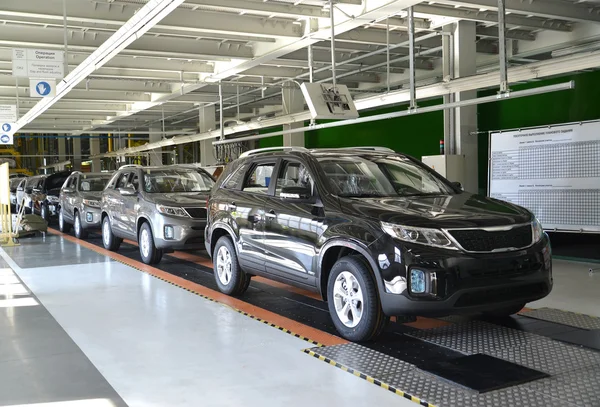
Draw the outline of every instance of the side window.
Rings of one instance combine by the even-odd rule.
[[[303,164],[295,162],[286,162],[281,168],[277,179],[277,183],[275,192],[275,196],[279,197],[283,188],[297,187],[308,188],[313,193],[313,181],[307,169]]]
[[[245,174],[248,168],[248,164],[243,164],[233,171],[225,181],[223,184],[223,188],[229,189],[233,189],[237,190],[241,189]]]
[[[267,163],[265,164],[260,164],[254,167],[251,171],[244,184],[243,191],[261,194],[268,194],[269,184],[270,186],[271,177],[276,163]]]
[[[130,174],[129,172],[123,172],[119,177],[116,185],[116,189],[125,188],[127,187],[127,185]]]
[[[130,185],[134,187],[137,192],[139,189],[139,175],[137,171],[135,173],[134,171],[132,178],[130,182]]]

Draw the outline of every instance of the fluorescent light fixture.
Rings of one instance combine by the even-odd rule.
[[[0,308],[7,308],[27,306],[36,306],[40,304],[33,298],[29,297],[24,297],[26,298],[22,298],[6,299],[0,300]]]
[[[83,399],[81,400],[74,400],[53,402],[37,403],[27,404],[11,405],[5,407],[116,407],[112,400],[106,399]]]
[[[19,283],[15,283],[17,284],[6,284],[0,285],[0,295],[6,296],[15,295],[26,295],[30,294],[23,284]]]
[[[78,84],[97,69],[101,67],[126,47],[139,38],[176,8],[184,2],[184,0],[150,0],[130,19],[106,41],[62,80],[57,86],[56,96],[49,98],[44,98],[40,101],[15,124],[15,132],[31,122],[64,96]]]
[[[10,276],[14,275],[14,271],[12,269],[8,268],[4,268],[0,269],[0,276]]]

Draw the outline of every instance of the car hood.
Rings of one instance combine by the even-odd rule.
[[[84,192],[80,192],[80,194],[82,199],[95,200],[100,200],[102,195],[102,191],[88,191]]]
[[[176,193],[154,194],[149,194],[150,198],[157,204],[168,206],[199,207],[204,207],[206,204],[206,200],[208,196],[209,192],[199,192],[197,193]]]
[[[391,223],[410,226],[438,228],[459,228],[505,226],[530,222],[532,216],[530,212],[524,208],[506,202],[464,192],[454,195],[423,196],[388,198],[340,198],[341,207],[343,212]]]

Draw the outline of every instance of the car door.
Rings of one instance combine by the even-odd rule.
[[[137,238],[137,216],[139,208],[140,177],[141,175],[139,170],[133,170],[127,182],[127,188],[134,188],[137,194],[133,196],[121,196],[121,210],[124,230],[129,235]]]
[[[238,176],[243,176],[241,189],[223,189],[225,195],[223,196],[229,215],[239,236],[238,243],[238,252],[240,264],[246,269],[251,269],[261,273],[265,273],[265,260],[263,243],[264,233],[264,204],[269,192],[271,176],[276,165],[277,159],[269,159],[255,162],[239,169],[243,173],[237,173]]]
[[[78,181],[78,174],[74,174],[70,176],[61,192],[63,196],[61,200],[62,205],[61,210],[63,214],[63,218],[71,223],[74,221],[74,205],[76,200]]]
[[[299,161],[291,160],[283,160],[279,166],[272,195],[265,199],[265,224],[264,243],[266,267],[267,273],[303,283],[312,286],[316,284],[315,271],[316,248],[319,238],[325,230],[323,208],[317,204],[318,200],[314,180],[304,164]],[[305,188],[308,192],[305,197],[298,194],[297,188]]]
[[[122,236],[127,233],[127,217],[124,211],[124,201],[127,197],[120,193],[120,189],[126,188],[132,175],[131,171],[125,171],[119,175],[118,179],[113,190],[110,191],[107,195],[107,202],[109,210],[109,215],[111,219],[111,224],[117,235]]]

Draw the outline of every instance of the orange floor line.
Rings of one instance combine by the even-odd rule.
[[[163,271],[159,269],[131,259],[118,253],[112,252],[88,242],[49,228],[48,232],[60,236],[69,241],[79,244],[84,247],[123,263],[139,270],[197,294],[202,295],[215,301],[251,315],[324,345],[328,346],[349,343],[346,340],[300,323],[267,310],[255,306],[233,297],[231,297]]]

